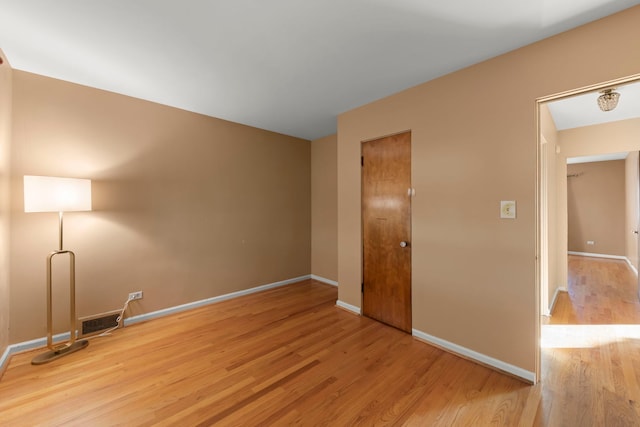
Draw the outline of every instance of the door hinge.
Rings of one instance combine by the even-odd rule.
[[[364,283],[361,283],[361,293],[364,293]]]
[[[365,157],[361,156],[361,166],[364,166],[364,158]]]

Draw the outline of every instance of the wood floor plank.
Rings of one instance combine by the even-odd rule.
[[[309,280],[116,330],[110,337],[94,339],[87,349],[43,366],[30,365],[34,352],[13,356],[0,381],[0,425],[92,426],[111,425],[144,426],[225,425],[262,426],[310,425],[315,426],[396,426],[640,426],[640,334],[628,328],[640,324],[640,305],[635,294],[635,277],[622,262],[569,257],[569,292],[559,295],[553,316],[543,321],[543,342],[550,343],[542,350],[543,382],[533,387],[518,380],[432,347],[402,332],[335,307],[337,288]]]
[[[554,327],[567,328],[555,337],[553,346],[542,350],[543,372],[542,383],[546,390],[543,396],[542,406],[550,411],[545,425],[578,426],[640,425],[640,416],[636,408],[640,391],[639,381],[640,365],[636,363],[640,356],[640,302],[637,296],[637,278],[624,261],[573,256],[569,256],[569,292],[560,294],[552,317],[543,323],[543,337],[554,334]]]

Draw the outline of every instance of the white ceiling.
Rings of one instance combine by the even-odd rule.
[[[363,104],[640,3],[640,0],[450,0],[446,1],[424,0],[116,0],[102,1],[80,0],[0,0],[0,45],[14,68],[120,93],[295,136],[312,139],[334,133],[338,114]]]
[[[615,87],[616,92],[620,93],[619,101],[617,106],[614,110],[606,112],[601,111],[597,104],[597,99],[601,92],[596,91],[583,94],[547,103],[557,130],[563,130],[616,121],[640,117],[640,80],[633,83]]]
[[[547,103],[557,130],[563,130],[635,118],[640,117],[640,80],[623,85],[619,85],[614,88],[620,95],[618,104],[614,110],[606,112],[600,110],[597,103],[597,99],[600,95],[600,91],[593,91]],[[572,164],[605,161],[626,159],[628,152],[621,153],[608,153],[596,155],[567,158],[567,164]]]

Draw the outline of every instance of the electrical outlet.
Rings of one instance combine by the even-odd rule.
[[[595,243],[594,241],[590,240],[586,242],[588,246],[589,245],[594,245]]]
[[[143,298],[143,292],[141,291],[137,291],[129,294],[129,301],[138,300]]]

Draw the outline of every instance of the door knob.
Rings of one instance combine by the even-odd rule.
[[[638,230],[634,230],[633,232],[634,234],[638,234],[639,233]]]
[[[408,242],[404,241],[401,241],[400,243],[400,247],[404,248],[408,246]]]

